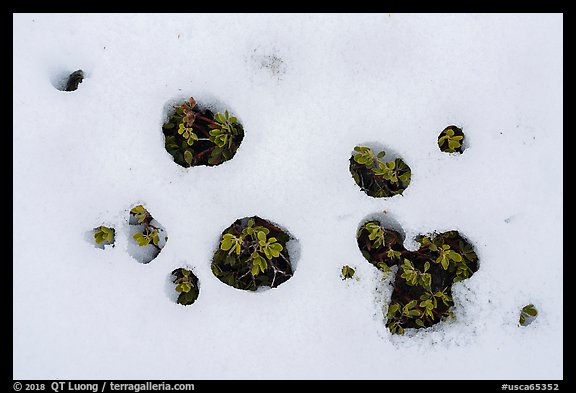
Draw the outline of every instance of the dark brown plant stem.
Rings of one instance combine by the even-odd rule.
[[[213,146],[205,150],[198,153],[194,158],[197,161],[201,159],[205,154],[212,152],[216,147],[217,146]]]
[[[192,127],[202,132],[204,135],[205,136],[209,138],[210,137],[209,132],[195,123],[193,123]]]
[[[216,122],[215,121],[205,117],[197,113],[195,113],[195,117],[196,117],[207,122],[211,124],[216,124]]]

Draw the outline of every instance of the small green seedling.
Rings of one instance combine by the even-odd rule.
[[[152,242],[153,245],[158,246],[159,240],[158,229],[154,228],[146,227],[144,233],[136,233],[132,236],[137,242],[140,247],[146,246]]]
[[[134,233],[132,237],[139,247],[153,246],[158,252],[161,251],[160,243],[160,239],[162,228],[156,223],[151,215],[143,205],[137,205],[130,210],[130,225],[138,226],[140,227],[139,232]],[[168,237],[164,235],[164,240],[168,240]]]
[[[347,265],[344,265],[341,270],[341,274],[343,278],[344,279],[348,279],[353,278],[353,277],[355,273],[355,269],[354,269]]]
[[[106,242],[110,244],[114,243],[115,231],[115,229],[111,227],[101,226],[97,228],[96,229],[94,233],[94,237],[97,244],[100,245],[104,242]]]
[[[519,323],[520,326],[527,326],[535,320],[538,314],[538,312],[536,308],[535,308],[533,304],[530,304],[523,307],[520,312]]]
[[[273,224],[256,216],[250,218],[238,220],[230,227],[225,230],[222,235],[219,248],[214,255],[212,263],[212,272],[223,282],[239,289],[254,290],[261,286],[269,286],[273,288],[288,280],[292,275],[292,269],[286,249],[286,243],[290,239],[289,235]]]
[[[148,211],[141,205],[136,206],[130,210],[130,212],[137,220],[138,224],[144,223],[150,221],[151,217]]]
[[[463,130],[455,126],[449,126],[442,131],[438,137],[438,145],[441,151],[449,153],[453,153],[456,152],[461,153],[463,152],[462,145],[464,138]]]
[[[350,170],[355,181],[365,193],[373,197],[388,197],[403,193],[410,183],[411,179],[411,170],[405,162],[399,158],[389,161],[384,161],[380,160],[385,156],[385,151],[380,151],[377,155],[370,147],[364,146],[355,146],[353,155],[350,160]]]
[[[186,305],[190,305],[194,303],[198,297],[199,294],[198,279],[190,270],[183,268],[177,268],[170,274],[174,277],[172,281],[175,285],[175,290],[179,295],[177,301],[178,304]]]
[[[218,165],[232,158],[235,154],[244,136],[244,132],[242,126],[238,121],[237,117],[229,115],[227,110],[223,113],[213,113],[207,109],[200,109],[192,96],[189,100],[178,106],[174,106],[174,112],[168,116],[168,120],[162,127],[165,138],[165,148],[173,157],[175,162],[184,167],[203,165],[213,166]]]

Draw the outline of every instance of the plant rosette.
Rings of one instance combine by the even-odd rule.
[[[98,227],[93,230],[93,236],[96,243],[98,247],[104,249],[106,245],[113,245],[115,240],[115,229],[112,227],[107,227],[102,225]]]
[[[442,152],[451,153],[458,153],[462,154],[463,152],[464,134],[461,128],[452,125],[447,127],[439,134],[438,139],[438,146]]]
[[[254,291],[261,287],[275,288],[285,282],[293,276],[293,270],[286,244],[291,239],[290,235],[274,224],[257,216],[246,218],[238,219],[229,227],[224,230],[221,236],[218,249],[213,256],[211,267],[213,274],[221,281],[235,288]]]
[[[174,289],[178,294],[177,303],[185,306],[193,304],[199,296],[199,290],[198,279],[191,270],[184,268],[177,268],[171,272],[172,277],[172,281],[175,285]]]
[[[410,183],[411,179],[411,168],[400,158],[385,160],[386,152],[382,150],[376,154],[369,146],[356,146],[350,160],[349,169],[355,182],[360,188],[364,192],[368,195],[375,198],[390,197],[403,193]]]
[[[208,109],[199,107],[192,96],[189,100],[180,105],[175,106],[173,112],[169,114],[167,121],[163,124],[162,129],[165,139],[165,148],[177,164],[186,167],[203,165],[208,166],[216,166],[233,158],[244,137],[243,127],[235,116],[229,114],[227,110],[222,113],[214,113]]]

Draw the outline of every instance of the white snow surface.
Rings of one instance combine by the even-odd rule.
[[[13,14],[13,378],[24,379],[563,379],[563,150],[563,16],[559,14]],[[356,244],[356,229],[367,217],[382,213],[401,226],[409,244],[414,235],[456,229],[472,242],[480,258],[480,269],[469,279],[454,286],[456,321],[397,336],[385,329],[384,315],[391,292],[390,282],[363,258]],[[278,288],[254,293],[226,286],[211,274],[210,261],[222,230],[238,218],[254,215],[279,223],[298,239],[300,251],[294,276]],[[245,137],[234,159],[215,167],[180,168],[164,148],[161,128],[170,103],[189,96],[235,114],[245,127]],[[378,143],[398,153],[412,169],[412,182],[403,195],[376,200],[361,192],[348,171],[350,153],[357,143]],[[136,204],[143,204],[167,231],[169,239],[161,253],[150,264],[141,264],[128,254],[127,211]],[[178,306],[166,289],[171,270],[180,267],[191,267],[200,280],[200,297],[191,307]],[[441,153],[437,145],[437,135],[451,123],[463,127],[468,146],[463,155]],[[85,240],[85,233],[101,224],[117,228],[115,246],[98,249]],[[57,90],[53,82],[80,68],[87,75],[74,93]],[[530,326],[518,327],[519,309],[532,302],[540,314]],[[343,281],[339,271],[345,263],[356,269],[356,279]]]

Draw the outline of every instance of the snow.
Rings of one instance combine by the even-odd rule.
[[[561,379],[563,375],[563,166],[563,15],[551,14],[14,14],[13,41],[13,351],[14,379]],[[456,321],[394,337],[385,329],[383,317],[391,291],[390,282],[363,258],[356,244],[356,228],[368,217],[383,212],[402,227],[407,244],[418,234],[456,230],[472,242],[479,256],[480,269],[469,280],[453,285]],[[279,224],[298,240],[298,263],[292,278],[277,288],[253,293],[228,287],[211,274],[210,261],[222,231],[236,219],[255,215]],[[226,108],[244,125],[245,137],[233,160],[215,167],[180,168],[163,148],[162,122],[171,102],[192,96],[199,102]],[[368,141],[381,144],[401,156],[412,169],[412,182],[403,195],[378,200],[363,194],[350,176],[348,160],[354,145]],[[146,265],[129,256],[128,211],[137,204],[143,204],[170,236],[162,252]],[[165,289],[172,269],[189,266],[199,278],[200,296],[192,306],[177,305]],[[451,123],[463,128],[467,142],[463,155],[441,153],[437,145],[437,135]],[[87,242],[84,234],[101,224],[116,227],[116,246],[99,249]],[[79,68],[86,76],[75,92],[58,91],[53,83]],[[531,302],[538,308],[539,316],[529,327],[517,327],[520,309]],[[341,280],[340,271],[345,263],[356,269],[357,280]]]

